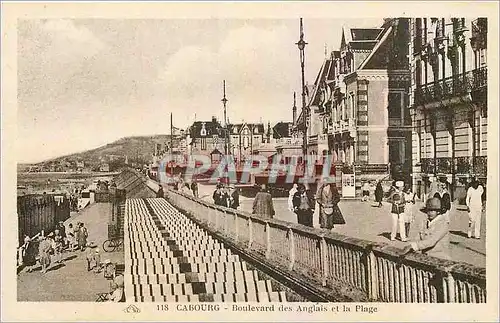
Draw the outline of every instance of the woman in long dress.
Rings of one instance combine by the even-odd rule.
[[[36,259],[37,251],[34,241],[31,240],[29,236],[25,236],[25,241],[23,245],[23,263],[25,267],[26,265],[27,271],[27,272],[31,272],[33,269],[36,263]]]
[[[382,207],[383,191],[383,189],[380,181],[378,181],[376,186],[375,193],[375,201],[379,204],[376,206],[381,207]]]
[[[340,195],[336,187],[337,186],[328,179],[325,184],[318,190],[317,200],[320,208],[319,211],[319,222],[321,228],[329,229],[333,229],[336,221],[338,225],[339,224],[344,222],[342,214],[337,204],[340,200]]]
[[[84,225],[84,223],[80,223],[80,229],[78,237],[78,244],[80,248],[81,251],[84,251],[87,244],[88,233],[87,229]]]

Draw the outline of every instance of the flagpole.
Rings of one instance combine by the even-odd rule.
[[[170,136],[171,134],[170,140],[170,144],[171,160],[173,156],[173,114],[172,112],[170,117],[171,125],[171,129]],[[174,174],[173,173],[173,162],[172,160],[170,161],[171,167],[171,178],[173,179]]]

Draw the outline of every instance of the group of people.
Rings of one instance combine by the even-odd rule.
[[[67,231],[62,221],[60,221],[54,230],[47,235],[44,232],[32,238],[25,234],[23,246],[21,246],[20,261],[27,269],[27,272],[33,272],[38,260],[41,266],[41,272],[46,273],[50,267],[51,263],[58,264],[63,263],[62,255],[67,250],[72,251],[76,249],[83,251],[87,245],[88,231],[83,223],[78,222],[74,229],[71,223]]]
[[[308,184],[294,184],[289,193],[288,205],[290,210],[297,214],[297,223],[307,226],[314,227],[313,220],[315,211],[319,212],[319,227],[325,229],[333,229],[335,224],[346,224],[338,204],[340,200],[340,195],[332,178],[328,177],[324,177],[318,184],[315,195],[312,193]]]
[[[444,177],[438,181],[432,182],[425,206],[421,211],[427,214],[427,218],[417,238],[409,243],[405,248],[405,253],[413,250],[443,259],[451,259],[450,250],[450,212],[452,207],[451,196],[447,188],[448,184]],[[484,191],[482,186],[477,179],[473,179],[467,190],[466,201],[467,209],[469,216],[469,225],[467,234],[468,238],[473,238],[480,239],[480,233],[481,217],[483,210],[483,203],[482,198]],[[410,198],[411,203],[415,203],[415,194],[408,196],[408,190],[403,191],[404,183],[396,183],[397,189],[392,196],[393,203],[391,212],[393,215],[393,228],[391,234],[391,241],[395,235],[395,223],[396,214],[400,215],[402,211],[405,217],[410,216],[414,219],[411,208],[409,212],[400,206],[407,205]],[[401,220],[399,220],[400,237],[402,241],[408,241],[409,226],[403,226]]]
[[[414,222],[415,218],[413,211],[413,206],[416,202],[416,195],[411,190],[409,186],[405,187],[405,183],[402,181],[395,181],[391,189],[392,193],[389,198],[391,202],[391,217],[392,221],[390,238],[393,242],[396,238],[397,233],[399,229],[400,240],[404,242],[408,241],[408,237],[410,233],[410,225]]]
[[[374,183],[366,181],[362,186],[362,201],[364,202],[369,201],[370,197],[371,191],[374,191],[374,196],[377,203],[377,207],[382,207],[382,202],[384,194],[383,188],[380,180],[375,185],[375,189],[373,189],[373,187]]]
[[[175,183],[174,185],[174,189],[188,195],[190,195],[198,198],[199,196],[198,188],[198,184],[196,180],[192,180],[191,183],[185,182],[182,178],[178,178]]]
[[[223,206],[228,208],[237,209],[240,205],[239,190],[235,186],[231,184],[229,185],[225,185],[221,183],[218,183],[212,197],[215,205]]]

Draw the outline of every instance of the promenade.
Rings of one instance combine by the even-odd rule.
[[[383,242],[401,248],[408,244],[398,240],[390,242],[391,217],[390,212],[391,204],[384,202],[382,207],[376,207],[375,201],[365,202],[358,200],[340,200],[339,205],[346,221],[346,225],[338,225],[334,228],[334,232],[361,239],[377,242]],[[450,214],[451,224],[451,255],[453,260],[460,261],[482,267],[486,267],[485,225],[486,217],[483,213],[481,229],[482,239],[467,239],[468,215],[463,206],[459,211],[454,205]],[[276,213],[276,218],[287,222],[297,223],[296,215],[287,209],[287,198],[274,198],[273,201]],[[425,205],[418,201],[414,206],[415,221],[411,227],[409,240],[416,239],[426,219],[426,215],[419,210]],[[199,195],[204,200],[213,202],[212,197],[215,186],[207,185],[199,185]],[[252,212],[253,198],[240,197],[240,211]]]
[[[51,264],[51,267],[45,275],[40,272],[41,267],[36,268],[34,272],[28,273],[24,270],[17,277],[17,297],[18,301],[95,301],[97,297],[97,293],[104,292],[109,292],[110,286],[109,281],[104,277],[102,272],[97,274],[92,271],[88,272],[86,259],[87,251],[75,251],[63,253],[63,263],[57,265]],[[111,207],[111,203],[97,203],[91,205],[79,213],[72,213],[72,215],[65,223],[66,229],[70,223],[83,222],[88,229],[89,234],[88,241],[92,241],[96,243],[101,253],[101,262],[108,258],[113,262],[123,263],[123,249],[121,252],[107,253],[102,250],[102,244],[107,238],[107,225]]]

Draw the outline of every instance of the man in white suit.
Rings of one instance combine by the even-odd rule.
[[[472,238],[480,239],[481,216],[483,207],[482,202],[482,197],[484,190],[482,186],[477,179],[474,179],[471,185],[467,191],[466,202],[467,207],[469,214],[469,221],[468,236],[469,238],[474,237]]]

